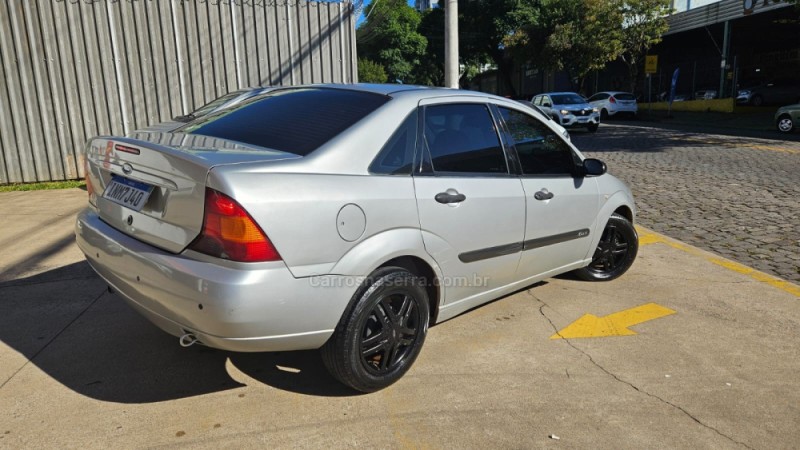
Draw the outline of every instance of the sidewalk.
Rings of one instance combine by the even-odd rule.
[[[608,283],[587,283],[560,276],[547,280],[430,328],[421,356],[400,382],[374,394],[357,395],[331,380],[316,351],[248,354],[224,352],[197,346],[186,349],[125,305],[88,267],[72,236],[73,215],[87,202],[84,190],[0,193],[0,271],[0,448],[125,448],[182,446],[196,448],[356,448],[792,448],[800,441],[797,378],[800,367],[800,287],[641,228],[639,256],[628,274]],[[600,337],[576,336],[563,331],[581,320],[611,326],[598,328]],[[661,317],[640,317],[646,308],[658,308]]]

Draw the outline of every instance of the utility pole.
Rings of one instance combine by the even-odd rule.
[[[459,67],[458,63],[459,59],[458,48],[458,5],[457,0],[446,0],[445,11],[445,87],[454,88],[459,88]]]

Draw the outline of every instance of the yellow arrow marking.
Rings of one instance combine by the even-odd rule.
[[[586,314],[557,333],[550,337],[550,339],[563,339],[634,335],[638,333],[627,328],[641,323],[676,313],[675,311],[654,303],[650,303],[611,314],[604,317],[600,317],[590,314]]]

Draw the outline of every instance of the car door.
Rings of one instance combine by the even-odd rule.
[[[578,166],[581,160],[568,143],[539,119],[520,110],[499,106],[498,111],[503,120],[504,131],[516,153],[521,173],[521,180],[526,197],[526,221],[523,248],[518,273],[520,279],[535,276],[578,265],[589,256],[591,235],[599,208],[598,186],[595,179],[578,176]]]
[[[421,169],[415,172],[414,182],[420,222],[425,249],[439,265],[445,278],[440,281],[443,290],[443,303],[458,302],[513,282],[520,256],[525,222],[525,197],[520,178],[509,173],[509,162],[500,142],[496,126],[487,104],[454,97],[446,103],[439,101],[425,101],[420,104],[422,114]]]

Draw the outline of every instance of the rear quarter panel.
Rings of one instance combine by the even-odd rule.
[[[246,169],[234,170],[229,166],[222,172],[211,171],[208,185],[233,197],[246,209],[262,228],[274,245],[294,276],[301,277],[333,273],[348,275],[368,275],[369,269],[379,264],[378,256],[392,254],[387,246],[393,240],[388,237],[395,233],[404,235],[404,245],[422,247],[412,178],[408,176],[340,175],[300,173],[263,173]],[[340,217],[340,212],[348,204],[348,210],[358,216],[358,210],[363,211],[364,222],[363,231],[359,233],[359,217]],[[341,264],[334,273],[333,269],[346,254],[353,252],[357,246],[360,257],[349,263]],[[343,236],[340,230],[350,232]]]

